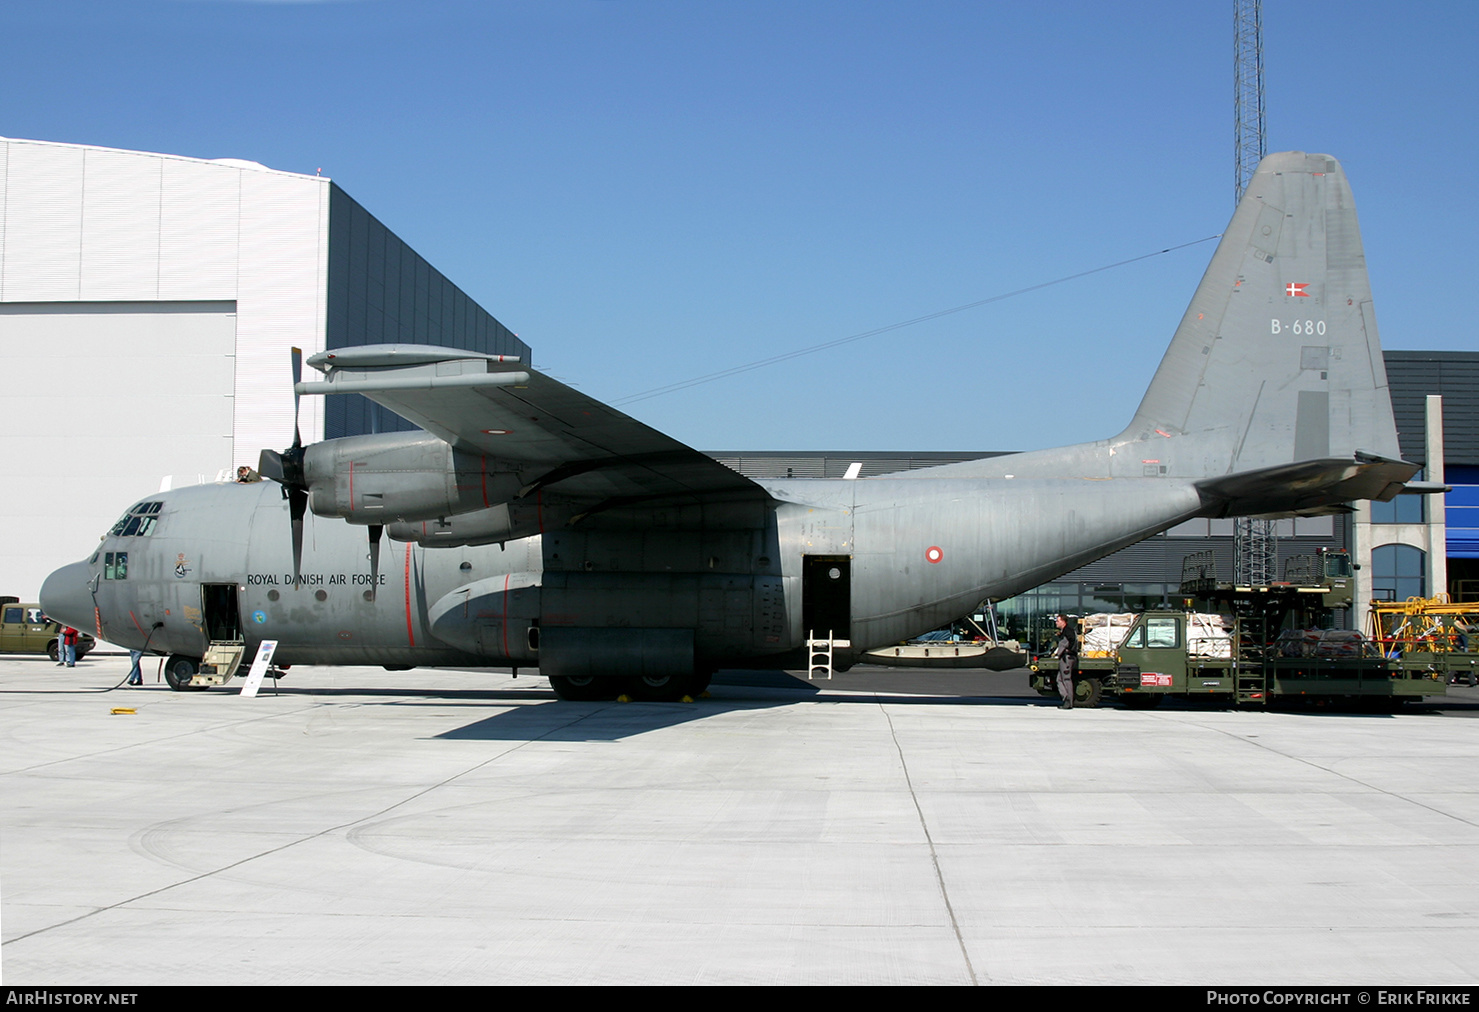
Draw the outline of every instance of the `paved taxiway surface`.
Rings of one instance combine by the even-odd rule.
[[[1472,985],[1479,981],[1479,722],[1479,690],[1454,689],[1444,704],[1397,716],[1231,712],[1193,709],[1058,711],[1023,690],[1020,675],[965,674],[966,699],[909,694],[951,676],[860,670],[820,692],[782,676],[737,676],[697,704],[560,704],[539,678],[461,672],[295,669],[277,694],[247,701],[223,690],[182,695],[152,683],[143,690],[100,691],[123,679],[127,659],[99,656],[66,671],[42,659],[0,658],[0,974],[6,984],[317,983],[1283,983]]]

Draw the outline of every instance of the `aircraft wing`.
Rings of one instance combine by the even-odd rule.
[[[577,499],[640,501],[654,499],[768,499],[761,487],[711,458],[574,389],[521,364],[515,357],[414,345],[393,344],[337,349],[310,356],[308,364],[326,374],[323,381],[298,383],[294,389],[300,394],[359,393],[450,443],[455,449],[508,462],[527,482],[523,496],[542,488]]]

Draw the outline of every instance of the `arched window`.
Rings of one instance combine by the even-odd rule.
[[[1372,577],[1373,597],[1378,600],[1404,601],[1410,597],[1426,597],[1425,552],[1412,546],[1393,544],[1375,548],[1372,553]]]

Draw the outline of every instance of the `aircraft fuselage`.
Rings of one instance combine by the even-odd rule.
[[[307,517],[301,571],[294,581],[285,501],[275,483],[225,484],[179,489],[144,500],[162,503],[149,535],[108,535],[90,561],[59,570],[46,592],[54,612],[124,646],[200,658],[210,640],[235,630],[251,649],[261,639],[277,639],[279,663],[532,666],[554,645],[578,639],[594,652],[576,665],[600,665],[602,648],[620,652],[636,642],[666,643],[662,630],[692,631],[691,655],[701,667],[773,665],[800,653],[810,632],[848,641],[840,666],[863,651],[925,632],[967,612],[986,599],[1009,596],[1198,513],[1203,505],[1191,483],[1151,479],[936,479],[899,477],[843,481],[783,481],[766,484],[774,504],[735,504],[716,525],[705,522],[714,507],[597,515],[579,523],[501,544],[433,548],[388,541],[373,574],[364,529],[333,519]],[[734,509],[753,513],[752,523],[736,523]]]

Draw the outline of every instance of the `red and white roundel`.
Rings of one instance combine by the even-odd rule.
[[[931,546],[926,551],[926,560],[932,564],[939,563],[943,558],[943,551],[937,546]]]

